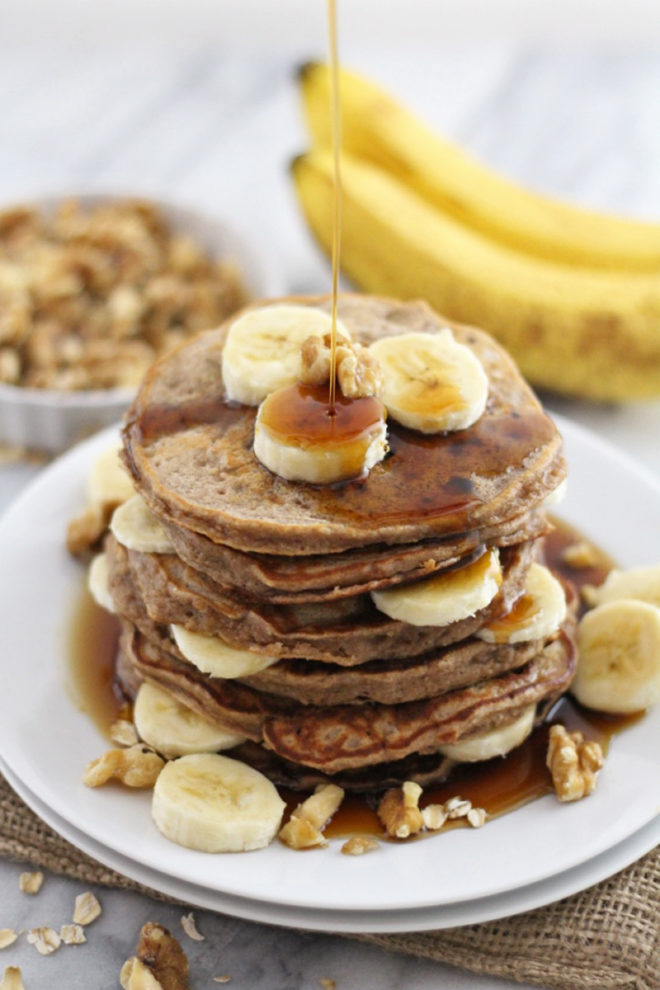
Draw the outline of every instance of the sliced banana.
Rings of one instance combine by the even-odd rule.
[[[130,550],[146,553],[160,553],[165,554],[174,552],[174,547],[166,531],[140,495],[135,495],[117,508],[113,514],[110,525],[110,529],[118,542]]]
[[[517,643],[546,638],[558,629],[566,616],[566,601],[564,591],[560,583],[547,568],[537,563],[532,563],[528,570],[523,593],[508,613],[494,620],[474,633],[478,638],[491,643]]]
[[[273,473],[290,481],[305,482],[315,484],[329,484],[368,473],[387,454],[387,430],[384,407],[375,399],[376,416],[371,427],[358,436],[347,436],[343,443],[334,438],[331,446],[325,447],[318,443],[306,444],[303,437],[277,435],[268,426],[268,403],[277,400],[279,393],[275,392],[268,396],[261,405],[255,422],[254,441],[254,453],[258,460]]]
[[[660,607],[660,564],[651,566],[634,568],[625,571],[615,570],[611,571],[603,584],[595,589],[595,599],[597,604],[602,604],[620,599],[633,599],[645,602]]]
[[[258,672],[276,663],[277,659],[263,654],[232,647],[220,638],[193,632],[178,624],[173,624],[170,628],[177,646],[185,658],[202,672],[211,676],[226,679],[245,677]]]
[[[94,462],[89,476],[87,480],[87,492],[88,500],[93,504],[97,503],[106,504],[121,504],[135,495],[135,489],[129,476],[119,460],[119,453],[122,445],[118,441],[102,452]]]
[[[114,601],[109,588],[107,555],[104,552],[96,556],[91,562],[88,573],[88,587],[90,592],[96,603],[106,610],[112,613],[116,612]]]
[[[564,499],[568,490],[568,479],[564,478],[554,490],[549,493],[543,501],[542,506],[544,508],[553,508],[560,504]]]
[[[413,332],[377,340],[369,347],[380,363],[385,379],[380,395],[391,417],[406,427],[426,433],[462,430],[476,422],[484,412],[488,394],[488,379],[480,362],[469,348],[457,342],[448,327],[435,334]]]
[[[300,380],[302,367],[301,346],[310,335],[322,336],[331,331],[332,322],[330,314],[309,306],[279,303],[248,310],[233,323],[228,332],[222,355],[222,376],[228,399],[256,407],[271,392]],[[338,319],[337,334],[345,339],[351,339],[346,327]]]
[[[262,774],[243,763],[218,754],[194,754],[181,757],[166,764],[155,783],[152,805],[153,820],[162,834],[172,841],[188,848],[206,852],[235,852],[257,849],[268,845],[277,833],[285,806],[273,784]]]
[[[161,687],[148,682],[142,682],[135,699],[133,716],[136,729],[141,739],[155,750],[168,758],[197,753],[211,753],[235,747],[245,742],[245,738],[218,726],[181,703]]]
[[[517,720],[511,723],[459,742],[440,747],[440,752],[448,758],[461,762],[474,762],[486,760],[499,756],[503,756],[511,750],[521,744],[529,735],[533,729],[536,710],[536,705],[530,705]]]
[[[498,549],[492,548],[469,565],[442,573],[428,579],[382,591],[371,591],[372,600],[378,609],[391,618],[417,626],[445,626],[471,616],[488,605],[497,595],[502,579]]]
[[[578,701],[591,708],[610,713],[629,713],[641,710],[660,702],[660,608],[646,602],[629,599],[621,599],[600,605],[584,615],[578,626],[578,667],[571,689]]]

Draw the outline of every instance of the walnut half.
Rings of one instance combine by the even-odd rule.
[[[594,741],[585,742],[582,732],[569,733],[563,725],[553,725],[550,730],[549,741],[546,762],[552,776],[553,783],[558,799],[563,802],[568,802],[578,800],[592,793],[596,786],[598,770],[602,768],[604,761],[600,744]]]
[[[338,336],[336,350],[336,377],[341,392],[347,398],[367,397],[376,395],[382,386],[383,378],[380,366],[374,355],[365,347],[342,336]],[[331,359],[331,335],[327,333],[322,336],[312,335],[303,342],[301,350],[302,368],[301,379],[304,384],[321,385],[330,381]]]

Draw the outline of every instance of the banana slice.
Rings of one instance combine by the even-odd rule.
[[[152,815],[154,822],[163,835],[172,841],[188,848],[206,852],[236,852],[262,848],[270,843],[278,831],[285,806],[273,784],[262,774],[245,764],[218,754],[192,754],[167,763],[157,779],[153,792]]]
[[[388,449],[387,440],[386,411],[379,399],[372,397],[337,401],[333,419],[329,418],[326,393],[320,402],[314,389],[294,386],[272,392],[261,404],[255,424],[254,437],[254,453],[258,460],[273,473],[287,480],[317,484],[328,484],[364,475],[385,457]],[[358,403],[363,417],[358,431],[355,426],[353,409]],[[300,405],[303,415],[290,419],[291,415]]]
[[[456,342],[450,329],[446,328],[437,334],[409,333],[380,339],[369,346],[382,367],[384,382],[380,395],[392,418],[406,427],[426,433],[462,430],[476,422],[484,412],[488,393],[488,380],[481,363],[469,348]]]
[[[174,547],[166,531],[157,518],[148,507],[140,495],[135,495],[115,510],[111,519],[110,528],[117,541],[130,550],[147,553],[160,553],[165,554],[174,552]]]
[[[621,599],[600,605],[585,615],[578,626],[578,668],[571,689],[578,701],[591,708],[606,712],[625,714],[641,710],[660,702],[660,608],[646,602]]]
[[[547,495],[542,504],[542,508],[550,508],[555,507],[563,501],[567,493],[568,487],[568,479],[565,478],[554,490]]]
[[[114,602],[109,588],[107,555],[104,552],[96,556],[91,562],[88,573],[88,587],[90,592],[96,603],[106,610],[112,613],[116,612]]]
[[[445,745],[440,748],[440,752],[448,758],[461,762],[474,762],[486,760],[499,756],[503,756],[524,741],[533,729],[536,710],[536,705],[530,705],[519,718],[505,726],[480,734],[464,741]]]
[[[371,591],[372,599],[377,608],[391,618],[417,626],[445,626],[473,615],[492,601],[498,592],[502,579],[498,549],[492,548],[469,565],[442,573],[432,578],[382,591]]]
[[[528,571],[523,592],[509,612],[483,627],[474,634],[479,638],[489,643],[516,643],[545,638],[557,630],[566,617],[566,601],[564,591],[560,583],[547,568],[537,563],[532,563]]]
[[[185,658],[202,672],[211,676],[226,679],[231,679],[248,676],[266,668],[277,662],[277,658],[242,649],[234,648],[219,638],[192,632],[180,625],[174,623],[170,628],[177,646]]]
[[[136,494],[135,489],[130,478],[119,460],[119,452],[122,446],[118,441],[100,454],[94,463],[87,481],[87,492],[88,500],[93,504],[121,504]]]
[[[624,571],[616,570],[611,571],[603,584],[595,589],[595,599],[597,604],[602,604],[620,599],[633,599],[651,604],[660,607],[660,565],[635,568]]]
[[[257,407],[270,392],[300,380],[302,367],[301,345],[311,335],[322,336],[331,331],[331,315],[312,307],[290,304],[274,304],[247,311],[232,324],[228,332],[222,356],[222,376],[228,399]],[[338,336],[351,339],[346,327],[338,319],[337,324]]]
[[[133,717],[138,734],[142,740],[167,758],[197,753],[211,753],[235,747],[245,742],[245,737],[221,728],[179,702],[174,697],[157,685],[143,681],[135,699]]]

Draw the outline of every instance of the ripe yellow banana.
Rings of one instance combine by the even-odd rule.
[[[377,167],[345,153],[342,168],[342,269],[355,284],[367,291],[403,299],[423,298],[446,317],[481,326],[495,335],[513,353],[523,373],[536,385],[565,393],[603,400],[639,399],[660,396],[660,276],[571,267],[528,256],[500,244],[435,209],[391,175]],[[315,150],[294,160],[292,171],[300,202],[312,230],[325,250],[331,250],[333,173],[331,156],[326,150]]]
[[[428,202],[473,229],[493,238],[501,243],[536,256],[567,263],[612,269],[660,271],[660,223],[647,223],[589,211],[533,193],[492,172],[456,146],[445,141],[373,83],[343,69],[340,74],[343,148],[347,151],[380,166]],[[300,83],[308,125],[316,145],[329,148],[331,140],[330,99],[330,75],[327,65],[312,62],[301,69]]]

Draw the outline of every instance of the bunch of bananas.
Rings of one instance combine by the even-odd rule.
[[[345,70],[339,74],[342,121],[342,271],[362,290],[403,299],[422,298],[450,319],[478,325],[491,332],[510,350],[526,377],[539,387],[596,400],[627,400],[660,397],[660,226],[591,212],[537,195],[503,179],[441,139],[373,84]],[[331,253],[333,176],[330,114],[330,74],[326,65],[311,62],[300,71],[300,84],[313,148],[293,161],[291,174],[309,226],[326,252]]]

